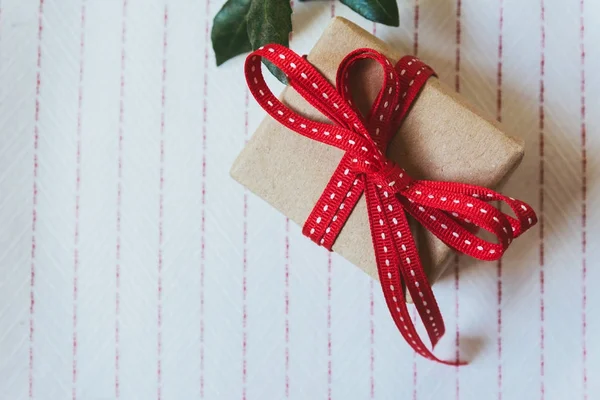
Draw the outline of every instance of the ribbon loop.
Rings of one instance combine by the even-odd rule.
[[[406,306],[404,288],[410,293],[433,348],[445,332],[443,319],[420,260],[407,218],[407,212],[450,247],[481,260],[494,260],[500,257],[513,240],[537,222],[534,211],[525,203],[502,195],[486,188],[458,183],[414,180],[404,170],[384,157],[387,147],[426,82],[435,72],[415,57],[405,56],[395,66],[383,55],[372,49],[357,49],[344,58],[338,68],[335,88],[307,61],[287,48],[274,44],[265,46],[249,55],[245,64],[246,81],[257,102],[276,120],[289,129],[309,138],[342,149],[344,155],[304,225],[303,233],[314,241],[330,250],[360,197],[364,192],[380,282],[390,314],[403,337],[414,350],[426,358],[449,365],[461,364],[459,360],[449,361],[440,360],[428,349],[419,337]],[[291,86],[334,124],[328,124],[310,120],[290,109],[275,97],[264,81],[260,58],[266,58],[285,73]],[[373,60],[382,67],[383,79],[382,86],[368,114],[363,117],[351,98],[350,70],[361,60]],[[484,229],[496,235],[497,243],[489,242],[475,235],[476,228]],[[491,205],[491,201],[503,201],[514,211],[516,218],[506,214]]]
[[[397,104],[400,90],[398,77],[395,68],[385,56],[371,49],[357,49],[346,56],[342,61],[338,69],[336,84],[338,90],[342,88],[341,93],[342,97],[350,104],[352,104],[350,85],[350,71],[358,62],[366,60],[372,60],[376,62],[381,66],[383,78],[382,86],[374,103],[365,119],[366,123],[369,127],[370,133],[381,151],[385,151],[392,136],[394,127],[388,122],[393,118],[393,113],[397,111],[390,105]],[[354,107],[358,115],[361,113]],[[386,96],[386,100],[381,100]]]
[[[322,142],[347,152],[353,150],[355,146],[371,148],[374,146],[362,135],[356,134],[350,127],[361,129],[362,122],[356,113],[343,99],[332,85],[313,67],[302,58],[289,49],[279,45],[273,44],[264,47],[250,54],[246,60],[245,67],[246,79],[249,89],[259,104],[276,120],[291,130],[295,131],[308,138]],[[291,86],[295,89],[312,105],[333,121],[345,121],[337,126],[314,121],[306,118],[290,109],[279,100],[267,86],[262,73],[260,61],[261,57],[270,61],[279,68],[287,76]]]

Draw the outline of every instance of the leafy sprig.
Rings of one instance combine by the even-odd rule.
[[[215,51],[217,66],[236,56],[249,52],[269,43],[277,43],[288,47],[292,24],[291,17],[292,11],[289,0],[228,0],[214,18],[211,36],[214,51]],[[396,0],[340,0],[340,2],[369,20],[391,26],[399,26],[399,15]],[[285,77],[280,70],[267,62],[266,65],[279,80],[285,83]]]

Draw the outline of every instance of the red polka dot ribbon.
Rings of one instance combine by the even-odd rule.
[[[409,291],[433,348],[445,332],[444,322],[422,266],[406,215],[408,213],[450,247],[481,260],[499,259],[512,241],[537,222],[535,212],[524,202],[507,197],[483,187],[451,182],[441,182],[411,179],[403,169],[386,159],[385,150],[428,78],[434,75],[434,70],[412,56],[403,57],[394,67],[386,57],[372,49],[358,49],[349,54],[339,66],[335,88],[310,63],[289,49],[279,45],[267,45],[249,55],[245,64],[246,79],[251,92],[261,106],[275,119],[285,127],[309,138],[342,149],[345,154],[324,191],[304,225],[303,233],[320,245],[330,249],[363,192],[366,200],[379,277],[388,308],[401,334],[413,349],[426,358],[450,365],[460,364],[460,360],[450,361],[440,360],[424,345],[413,324],[404,299],[403,286]],[[267,59],[286,74],[290,85],[312,105],[331,120],[333,125],[310,120],[294,112],[276,98],[267,86],[262,75],[261,58]],[[373,59],[382,66],[384,77],[382,87],[368,115],[362,116],[351,101],[349,71],[355,63],[364,59]],[[477,226],[496,235],[497,243],[489,242],[475,235]],[[503,200],[512,210],[517,218],[503,213],[489,203]]]

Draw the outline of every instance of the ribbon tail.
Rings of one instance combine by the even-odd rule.
[[[432,293],[426,280],[410,230],[408,223],[399,203],[395,201],[399,214],[389,221],[385,209],[390,205],[380,198],[375,184],[368,182],[365,189],[372,236],[378,270],[379,278],[386,302],[392,318],[401,334],[410,346],[418,353],[428,359],[449,365],[461,365],[460,361],[447,361],[439,359],[429,350],[420,337],[410,317],[402,290],[403,284],[408,282],[407,286],[419,300],[417,310],[428,332],[433,347],[444,333],[444,326],[442,318]],[[399,252],[394,234],[400,240],[409,244],[404,254]],[[436,311],[435,318],[432,310]],[[394,198],[389,196],[390,201]]]
[[[303,234],[319,245],[331,250],[336,238],[336,232],[340,232],[343,225],[351,214],[363,191],[364,185],[364,177],[356,175],[351,169],[351,155],[345,154],[340,163],[334,172],[325,190],[322,194],[305,223],[303,229]]]

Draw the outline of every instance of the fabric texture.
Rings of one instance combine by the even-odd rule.
[[[419,358],[398,334],[377,284],[357,268],[305,238],[301,230],[229,177],[231,164],[265,115],[245,88],[242,56],[216,67],[210,41],[212,19],[224,1],[181,0],[45,1],[1,0],[0,5],[0,399],[8,399],[328,399],[594,399],[600,397],[600,292],[593,287],[600,279],[600,248],[594,245],[600,231],[598,150],[600,146],[599,80],[600,60],[600,3],[589,0],[400,1],[400,28],[375,26],[336,1],[294,2],[292,49],[299,54],[307,54],[334,14],[349,18],[383,40],[431,65],[441,80],[504,125],[509,133],[526,143],[524,161],[501,192],[527,202],[537,211],[540,222],[511,246],[500,263],[460,258],[434,288],[448,331],[434,351],[439,358],[454,359],[457,353],[471,364],[456,369]],[[277,93],[277,83],[268,77],[270,87]]]

